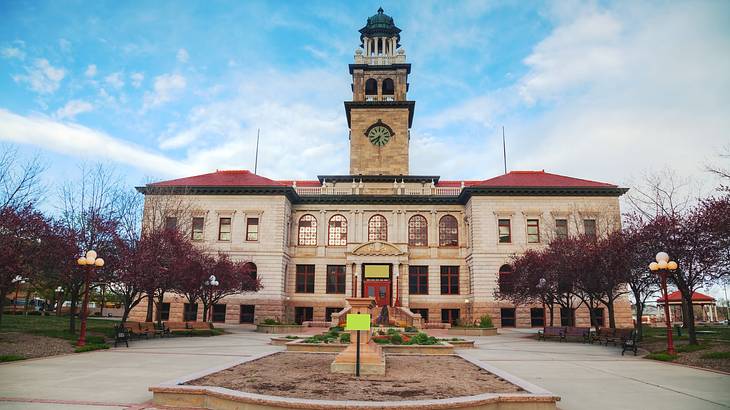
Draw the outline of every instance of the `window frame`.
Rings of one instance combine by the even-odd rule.
[[[538,244],[541,242],[540,227],[540,218],[531,218],[526,220],[526,224],[527,244]],[[536,233],[530,233],[530,228],[536,228]],[[531,236],[536,237],[536,240],[531,240]],[[532,222],[535,225],[531,225]]]
[[[164,226],[165,230],[177,230],[178,228],[178,218],[175,216],[165,216],[164,221]]]
[[[296,264],[295,267],[295,293],[307,294],[311,294],[315,293],[315,265],[311,264]]]
[[[499,268],[498,275],[498,289],[500,293],[507,293],[511,292],[514,288],[514,278],[510,276],[513,272],[512,267],[508,264],[504,264]]]
[[[368,241],[370,242],[374,241],[387,242],[388,240],[388,221],[386,217],[380,214],[375,214],[370,217],[368,221]],[[375,226],[373,223],[376,217],[382,218],[382,222],[381,226]]]
[[[219,217],[218,236],[218,241],[225,242],[230,242],[232,239],[232,217],[228,216],[229,217]],[[229,227],[227,232],[223,231],[223,227],[225,224]],[[228,239],[223,239],[223,234],[228,233]],[[224,220],[228,220],[227,224],[222,223]]]
[[[204,236],[205,230],[205,218],[203,217],[194,217],[192,218],[191,227],[191,240],[194,241],[204,241],[205,235]],[[201,224],[199,232],[200,236],[199,238],[196,238],[196,220],[200,222]]]
[[[408,280],[409,286],[409,295],[429,295],[429,289],[428,282],[429,270],[427,265],[409,265],[409,276]]]
[[[246,217],[246,234],[245,238],[246,242],[259,242],[259,235],[260,219],[257,215],[257,217]],[[255,219],[256,223],[254,225],[250,222]],[[251,230],[252,225],[256,227],[254,231]],[[255,234],[254,239],[251,239],[251,234]]]
[[[583,225],[584,235],[594,238],[597,238],[597,222],[595,218],[587,218],[583,219]],[[592,233],[589,233],[587,227],[587,223],[589,222],[593,223],[592,224]]]
[[[417,214],[410,217],[408,221],[408,243],[409,247],[428,247],[428,222],[427,218],[420,214]],[[422,220],[423,226],[415,226],[415,220]],[[422,237],[422,244],[419,244],[421,241],[417,240]]]
[[[346,294],[346,265],[327,265],[326,278],[326,294]]]
[[[347,219],[344,215],[340,214],[335,214],[330,218],[328,222],[327,241],[327,246],[347,246],[348,240],[348,223]],[[339,243],[332,243],[338,241],[333,236],[332,228],[339,229]],[[339,222],[333,220],[338,217],[342,219],[338,221],[342,223],[339,227],[333,227],[333,222]],[[344,234],[344,243],[342,243],[343,239]]]
[[[317,219],[311,214],[305,214],[300,217],[297,224],[298,233],[297,238],[297,246],[317,246],[318,242],[317,234],[318,232]],[[302,226],[302,222],[309,217],[311,218],[311,225],[307,227]],[[308,229],[312,232],[306,230]],[[306,234],[303,236],[302,234]]]
[[[555,237],[559,239],[564,239],[568,238],[569,234],[568,225],[568,220],[563,218],[558,218],[560,219],[555,219]],[[564,226],[559,226],[559,222],[561,224],[560,225],[564,224]],[[564,233],[561,232],[564,227]]]
[[[449,214],[442,216],[439,220],[438,227],[439,243],[439,247],[449,247],[453,248],[459,246],[459,225],[458,220],[454,215]],[[452,227],[444,226],[446,221],[452,221],[454,225]],[[455,238],[451,237],[444,237],[447,235],[455,235]],[[449,239],[449,243],[447,243],[446,239]],[[452,242],[455,240],[455,243]]]
[[[512,243],[511,230],[511,219],[500,218],[502,219],[498,219],[498,243]],[[506,226],[507,230],[506,240],[502,240],[503,237],[501,228]],[[506,221],[506,225],[502,223]]]
[[[440,287],[441,295],[459,295],[460,293],[459,278],[460,280],[460,267],[457,265],[441,265],[440,268]]]

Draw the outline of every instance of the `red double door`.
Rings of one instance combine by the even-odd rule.
[[[377,306],[388,306],[391,301],[391,280],[365,280],[363,284],[363,289],[364,297],[371,297],[375,298]]]

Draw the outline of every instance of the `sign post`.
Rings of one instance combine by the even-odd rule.
[[[352,331],[356,331],[356,376],[359,377],[360,375],[360,330],[370,331],[371,315],[369,314],[348,314],[347,317],[345,330]]]

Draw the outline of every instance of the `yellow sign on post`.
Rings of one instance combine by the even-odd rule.
[[[371,314],[347,314],[345,330],[352,331],[356,331],[363,330],[365,331],[370,330],[371,318]]]

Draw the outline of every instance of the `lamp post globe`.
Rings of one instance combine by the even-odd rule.
[[[86,333],[88,313],[89,293],[90,283],[93,269],[104,267],[104,260],[101,258],[97,258],[98,255],[96,251],[92,250],[88,250],[85,254],[77,259],[77,264],[84,269],[84,294],[81,313],[81,324],[77,346],[81,347],[86,344]]]
[[[667,283],[667,278],[669,271],[675,271],[678,267],[677,262],[669,260],[669,255],[665,252],[658,252],[655,257],[656,261],[649,264],[649,269],[659,275],[661,279],[661,290],[664,301],[664,307],[665,321],[667,329],[667,353],[671,355],[675,354],[669,306]]]

